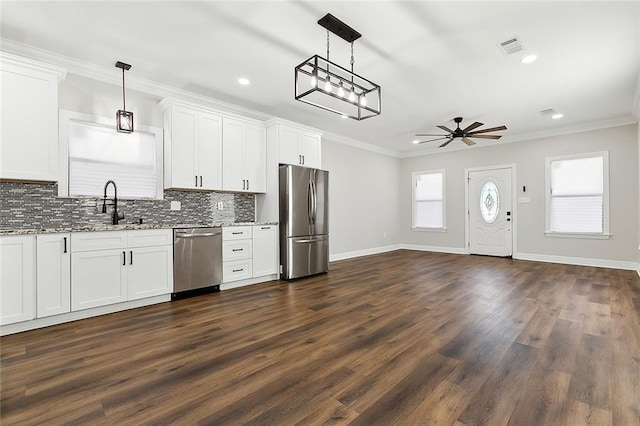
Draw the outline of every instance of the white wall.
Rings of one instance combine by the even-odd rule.
[[[446,153],[403,159],[401,163],[401,220],[402,226],[401,241],[406,244],[464,249],[465,240],[464,181],[464,168],[470,168],[515,163],[517,196],[530,197],[531,203],[515,205],[517,228],[517,249],[519,253],[632,262],[638,262],[637,250],[639,230],[638,213],[638,135],[636,125],[631,125],[487,147],[481,147]],[[554,238],[545,236],[545,157],[601,151],[609,150],[610,166],[610,230],[613,235],[609,240]],[[411,231],[411,172],[442,168],[446,169],[446,211],[447,233]],[[522,192],[522,185],[526,186],[526,193]]]
[[[322,145],[322,168],[329,171],[329,204],[330,252],[332,259],[342,258],[346,252],[353,255],[376,251],[384,247],[394,246],[400,243],[400,205],[399,190],[400,163],[398,159],[329,140],[323,136]]]

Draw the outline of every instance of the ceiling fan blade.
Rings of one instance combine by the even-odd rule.
[[[463,128],[463,133],[465,133],[469,132],[474,129],[483,125],[485,123],[475,122],[474,123],[470,125],[464,129]]]
[[[466,135],[469,137],[474,138],[493,139],[499,139],[503,136],[499,135]]]
[[[475,142],[465,137],[463,137],[462,140],[467,146],[471,146],[476,144]]]
[[[452,134],[455,132],[451,130],[445,126],[441,125],[438,125],[437,127]]]
[[[453,141],[453,138],[450,138],[450,139],[446,141],[446,142],[439,146],[439,148],[447,146],[447,145]]]
[[[415,144],[421,144],[429,142],[441,140],[445,139],[449,139],[449,137],[447,136],[443,137],[439,137],[441,138],[432,139],[418,142]]]
[[[495,131],[507,130],[507,127],[503,125],[504,126],[500,126],[491,128],[483,129],[468,133],[468,135],[481,133],[485,133]]]
[[[438,136],[447,137],[450,135],[436,134],[415,134],[415,136]]]

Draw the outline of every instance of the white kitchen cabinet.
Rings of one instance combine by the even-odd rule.
[[[257,277],[274,274],[278,274],[278,253],[279,249],[278,240],[278,225],[258,225],[253,227],[252,249],[253,269],[253,275]]]
[[[1,115],[0,138],[2,142],[0,156],[0,179],[8,179],[46,181],[57,181],[58,147],[58,84],[65,74],[62,70],[24,58],[0,52],[0,71]]]
[[[171,293],[173,288],[173,245],[163,245],[165,246],[145,247],[129,250],[129,262],[127,270],[128,288],[128,300],[134,300],[142,298]]]
[[[72,260],[71,301],[72,311],[170,293],[173,287],[173,263],[172,230],[168,229],[154,230],[120,231],[77,233],[72,234]]]
[[[321,134],[304,129],[280,123],[273,124],[276,128],[275,136],[277,140],[275,144],[277,146],[279,163],[297,165],[315,168],[320,168],[321,164]],[[274,142],[270,141],[273,146]]]
[[[36,249],[37,257],[36,266],[37,274],[36,295],[37,317],[40,318],[70,312],[71,304],[71,266],[70,233],[60,234],[42,234],[36,236]]]
[[[36,313],[35,291],[36,287],[36,248],[34,235],[26,236],[5,236],[0,238],[0,324],[5,325],[33,319]]]
[[[207,190],[222,190],[222,117],[202,109],[194,108],[162,101],[161,106],[165,108],[164,115],[164,126],[165,130],[164,145],[164,182],[165,188],[173,188]]]
[[[225,117],[223,121],[223,176],[222,180],[223,190],[239,192],[262,193],[266,191],[266,131],[263,125]]]
[[[263,278],[278,273],[278,255],[279,251],[278,238],[278,225],[252,225],[248,226],[239,226],[223,227],[223,283],[228,283],[251,279]]]

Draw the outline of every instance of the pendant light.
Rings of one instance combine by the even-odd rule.
[[[125,70],[129,70],[131,67],[131,65],[118,61],[115,65],[118,68],[122,69],[122,85],[123,105],[123,109],[117,111],[116,116],[116,128],[118,132],[128,133],[132,133],[134,131],[133,118],[133,112],[127,111],[126,112],[125,90]]]

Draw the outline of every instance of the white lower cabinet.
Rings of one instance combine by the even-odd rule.
[[[71,283],[72,293],[72,311],[96,307],[126,301],[127,297],[126,260],[126,250],[113,249],[109,250],[100,250],[72,253],[72,279]]]
[[[78,310],[170,293],[173,286],[173,264],[171,238],[172,230],[162,230],[119,231],[72,234],[72,263],[71,298],[72,310]]]
[[[0,324],[5,325],[33,319],[36,313],[35,293],[36,281],[36,266],[35,261],[36,255],[35,236],[7,236],[0,238]]]
[[[71,266],[70,233],[61,234],[42,234],[36,236],[37,270],[36,298],[37,312],[37,317],[41,318],[70,312],[71,306]]]
[[[253,249],[253,276],[264,276],[278,273],[278,253],[279,249],[278,240],[278,225],[263,225],[259,226],[254,226],[252,243]]]
[[[228,283],[269,276],[278,273],[278,225],[254,225],[252,226],[223,227],[223,283]]]

